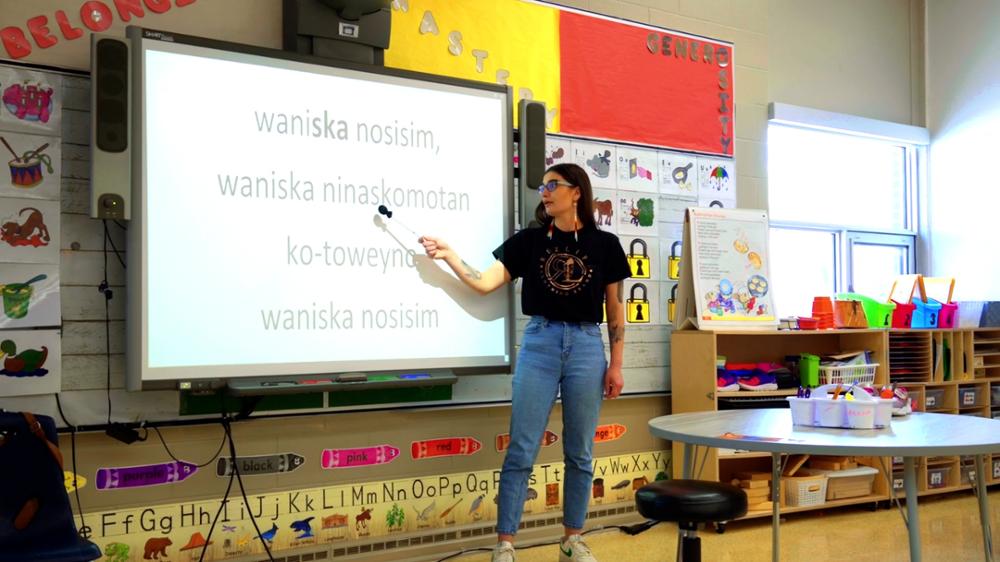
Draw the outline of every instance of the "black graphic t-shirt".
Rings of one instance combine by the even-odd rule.
[[[504,264],[512,279],[523,278],[522,293],[522,312],[528,316],[539,315],[551,320],[573,322],[602,322],[603,316],[602,305],[606,286],[630,277],[630,269],[624,251],[615,235],[592,226],[579,230],[577,242],[572,232],[564,232],[555,227],[551,241],[547,235],[547,227],[527,228],[515,234],[494,251],[493,255]]]

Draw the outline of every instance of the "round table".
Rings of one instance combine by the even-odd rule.
[[[649,429],[654,436],[684,444],[683,474],[686,479],[691,477],[694,446],[732,448],[772,454],[773,499],[780,498],[780,454],[809,454],[865,456],[900,456],[904,458],[904,486],[907,503],[907,521],[911,562],[919,562],[921,558],[917,504],[916,457],[945,455],[975,455],[976,483],[986,562],[993,562],[990,525],[985,480],[986,455],[1000,452],[1000,420],[965,415],[914,413],[904,417],[893,417],[890,428],[866,430],[793,426],[789,409],[748,409],[711,412],[684,413],[658,417],[649,421]],[[779,501],[773,501],[772,524],[772,560],[779,561]]]

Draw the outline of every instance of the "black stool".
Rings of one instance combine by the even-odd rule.
[[[640,514],[648,519],[659,521],[677,522],[679,527],[678,562],[701,562],[700,541],[696,533],[700,523],[721,523],[746,515],[748,502],[745,492],[739,488],[724,483],[693,480],[662,480],[643,486],[635,494],[637,508]]]

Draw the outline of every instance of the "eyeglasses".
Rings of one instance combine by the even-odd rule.
[[[573,184],[565,181],[557,180],[552,180],[541,185],[537,189],[540,194],[546,191],[551,192],[555,191],[558,186],[562,186],[573,187]]]

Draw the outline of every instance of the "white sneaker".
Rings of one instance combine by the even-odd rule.
[[[597,560],[592,554],[580,535],[573,535],[561,542],[559,546],[560,553],[559,562],[597,562]]]
[[[495,547],[492,554],[492,562],[515,562],[515,551],[512,543],[507,541],[500,541]]]

